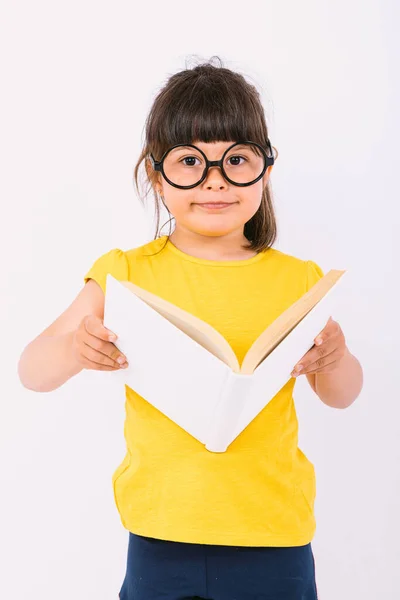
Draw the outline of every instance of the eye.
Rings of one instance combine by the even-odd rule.
[[[199,160],[198,157],[192,156],[187,156],[178,161],[184,164],[184,166],[196,166],[193,161],[198,160]],[[189,161],[189,164],[185,162],[183,161]]]
[[[228,158],[228,161],[230,161],[233,159],[234,162],[229,164],[231,165],[229,166],[239,166],[244,163],[241,163],[237,162],[238,158],[240,161],[241,157],[246,163],[247,159],[245,157],[237,155],[233,155]]]

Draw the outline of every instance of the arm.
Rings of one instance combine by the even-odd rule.
[[[334,408],[346,408],[352,404],[359,395],[363,386],[363,371],[360,363],[356,357],[349,351],[344,334],[338,322],[329,317],[327,324],[314,340],[314,345],[300,360],[292,371],[292,375],[296,377],[300,374],[305,374],[310,385],[313,390],[325,404]]]
[[[329,373],[315,373],[315,382],[316,392],[320,399],[326,404],[334,408],[346,408],[354,402],[361,392],[363,385],[363,371],[360,363],[356,357],[350,353],[346,345],[345,354],[341,360],[337,369]]]
[[[23,386],[33,391],[44,392],[51,391],[59,387],[69,379],[81,371],[82,367],[75,359],[72,350],[72,341],[75,331],[84,317],[89,314],[93,314],[102,319],[104,315],[104,293],[99,284],[91,278],[83,288],[69,307],[46,329],[25,347],[18,362],[18,375]]]
[[[306,372],[306,376],[309,384],[312,389],[315,393],[317,393],[316,388],[316,384],[315,380],[316,378],[315,374],[307,374]]]

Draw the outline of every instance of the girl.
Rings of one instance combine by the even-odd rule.
[[[105,280],[108,273],[121,280],[130,280],[212,324],[229,341],[240,362],[256,337],[285,309],[312,287],[324,273],[314,261],[300,259],[272,248],[277,232],[269,180],[277,154],[272,148],[258,91],[241,75],[210,62],[172,75],[156,98],[147,119],[145,144],[134,171],[137,187],[139,167],[144,160],[148,184],[156,199],[157,229],[154,241],[128,250],[113,249],[98,258],[84,277],[86,283],[70,307],[25,349],[19,364],[19,375],[24,386],[40,391],[51,391],[85,368],[110,372],[127,366],[129,359],[118,351],[117,333],[103,327]],[[195,598],[219,600],[315,600],[317,596],[314,562],[311,543],[315,530],[314,512],[315,482],[313,466],[297,446],[297,419],[292,395],[296,378],[292,377],[223,454],[210,453],[197,441],[126,385],[125,457],[111,478],[122,525],[130,532],[126,574],[119,596],[120,600],[173,600]],[[172,234],[158,237],[159,216],[158,195],[176,222]],[[314,362],[305,375],[314,392],[316,366]]]

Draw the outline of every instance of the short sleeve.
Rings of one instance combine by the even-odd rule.
[[[318,282],[318,280],[324,277],[324,273],[321,267],[315,262],[311,260],[306,260],[306,293]]]
[[[84,277],[85,284],[90,279],[94,279],[101,287],[104,293],[106,292],[106,278],[107,274],[111,274],[114,278],[122,281],[129,280],[129,263],[125,252],[117,248],[109,251],[99,257],[93,264]]]

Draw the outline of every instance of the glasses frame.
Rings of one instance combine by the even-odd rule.
[[[165,152],[160,160],[161,161],[156,161],[152,153],[150,156],[154,170],[161,173],[165,180],[171,185],[180,189],[191,189],[201,184],[206,178],[210,167],[219,167],[225,179],[233,185],[240,187],[246,187],[252,185],[261,179],[265,173],[268,167],[274,164],[274,156],[269,138],[267,141],[267,148],[270,150],[271,156],[268,156],[263,146],[257,143],[246,140],[244,141],[237,141],[226,149],[221,159],[219,160],[210,161],[202,150],[193,144],[186,144],[182,143],[174,145]],[[197,183],[191,185],[185,186],[180,185],[173,182],[166,176],[164,169],[164,161],[168,153],[175,148],[180,147],[181,146],[188,147],[192,147],[201,153],[205,160],[206,165],[202,177]],[[223,164],[224,158],[231,148],[239,144],[251,144],[257,146],[261,151],[265,160],[265,165],[260,175],[255,179],[248,183],[238,183],[231,180],[227,175],[224,169]]]

